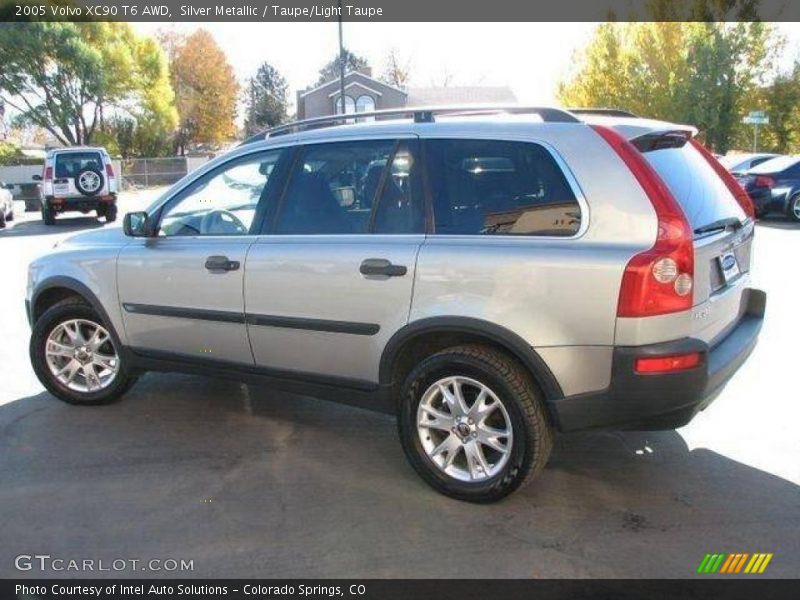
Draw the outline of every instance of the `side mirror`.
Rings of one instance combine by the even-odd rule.
[[[148,214],[142,211],[143,212],[136,212],[128,213],[124,216],[123,223],[123,230],[126,236],[133,237],[149,237],[151,234],[150,220]]]
[[[32,178],[33,181],[42,181],[42,176],[37,174],[38,175],[33,175]]]

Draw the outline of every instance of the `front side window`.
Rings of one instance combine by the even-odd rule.
[[[446,139],[428,141],[429,170],[436,234],[456,235],[486,235],[573,236],[579,231],[582,217],[580,206],[574,193],[557,163],[548,151],[539,144],[524,142],[485,140]]]
[[[160,236],[200,236],[245,235],[251,232],[257,208],[264,193],[271,174],[281,154],[280,149],[237,160],[197,181],[173,203],[167,206],[161,218],[159,232]]]
[[[422,212],[418,206],[419,194],[416,188],[415,165],[413,156],[407,143],[393,140],[342,142],[306,146],[291,176],[280,207],[275,229],[277,234],[320,234],[411,233],[422,231]]]

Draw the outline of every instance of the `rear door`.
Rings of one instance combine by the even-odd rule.
[[[747,284],[750,267],[754,224],[747,216],[724,182],[697,148],[689,142],[676,147],[660,147],[644,151],[644,155],[659,174],[681,206],[694,233],[695,268],[693,293],[696,318],[693,324],[692,336],[712,343],[737,322],[746,308],[742,296]]]
[[[56,153],[54,164],[54,197],[87,197],[104,195],[107,191],[108,187],[104,161],[101,152],[97,150],[77,150]]]
[[[248,331],[256,364],[274,371],[313,374],[357,385],[377,383],[381,351],[392,334],[408,321],[417,252],[425,237],[416,139],[408,136],[315,144],[300,148],[286,188],[263,234],[249,251],[246,270],[245,301]]]

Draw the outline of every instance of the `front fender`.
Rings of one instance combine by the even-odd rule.
[[[120,249],[100,248],[94,249],[82,249],[77,252],[58,252],[38,259],[31,264],[29,271],[28,293],[27,302],[32,323],[40,312],[37,307],[44,293],[55,288],[67,289],[83,297],[102,317],[111,327],[118,343],[125,345],[126,341],[117,291],[117,257]]]

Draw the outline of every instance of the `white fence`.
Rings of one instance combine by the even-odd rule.
[[[167,157],[165,158],[151,158],[131,159],[122,161],[120,172],[123,189],[136,189],[157,186],[170,185],[176,182],[184,176],[209,160],[207,157]]]

